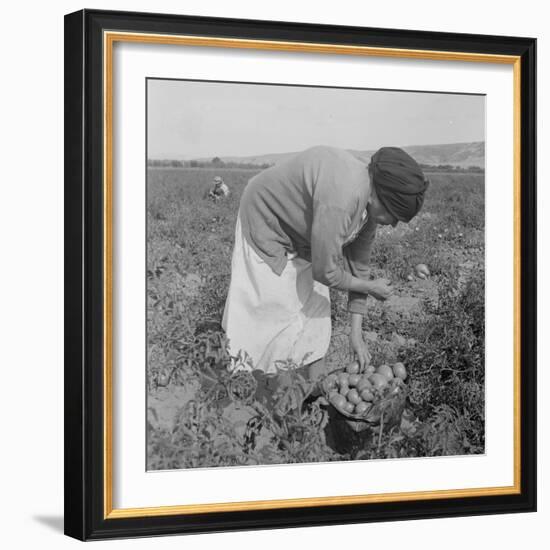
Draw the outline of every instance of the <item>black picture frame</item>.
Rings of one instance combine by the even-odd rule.
[[[65,16],[65,400],[65,534],[81,540],[90,540],[175,534],[341,524],[536,511],[536,505],[536,206],[536,39],[527,38],[320,25],[143,13],[84,10]],[[520,202],[520,359],[520,489],[516,494],[284,508],[132,517],[106,517],[104,474],[104,288],[104,202],[103,32],[113,31],[279,41],[446,52],[518,56],[520,65]]]

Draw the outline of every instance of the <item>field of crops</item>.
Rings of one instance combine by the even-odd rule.
[[[274,398],[260,400],[249,387],[260,382],[242,377],[228,378],[222,366],[229,364],[220,325],[229,279],[234,230],[241,192],[255,170],[172,169],[150,168],[148,175],[147,297],[148,470],[158,469],[450,455],[483,453],[485,448],[484,369],[484,174],[429,173],[431,183],[422,212],[409,224],[379,229],[372,255],[372,276],[390,278],[396,292],[384,305],[372,300],[363,327],[374,365],[403,361],[408,371],[406,408],[400,423],[356,433],[319,400],[302,401],[304,382],[298,375],[286,377]],[[327,362],[336,369],[350,361],[347,336],[349,323],[345,292],[331,291],[333,336]],[[228,199],[215,203],[203,197],[215,175],[221,175],[232,191]],[[416,263],[427,263],[432,276],[425,280],[410,276]],[[338,424],[338,441],[330,427]]]

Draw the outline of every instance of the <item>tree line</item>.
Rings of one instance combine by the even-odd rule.
[[[421,168],[426,171],[450,172],[455,173],[484,173],[484,168],[477,166],[472,165],[465,167],[446,164],[434,165],[424,164],[420,164]]]
[[[263,169],[268,168],[273,165],[268,163],[259,164],[230,161],[227,162],[222,160],[218,156],[210,160],[195,160],[197,159],[183,161],[167,159],[148,159],[148,166],[153,167],[193,168],[230,168],[253,169]]]
[[[212,168],[216,169],[229,168],[251,169],[262,170],[270,167],[273,165],[268,163],[258,164],[244,162],[228,161],[224,161],[218,157],[215,157],[210,160],[185,160],[185,161],[169,159],[148,159],[148,167],[181,168]],[[484,169],[478,166],[473,165],[465,167],[446,164],[434,165],[424,164],[420,164],[422,169],[428,171],[432,171],[456,173],[484,173]]]

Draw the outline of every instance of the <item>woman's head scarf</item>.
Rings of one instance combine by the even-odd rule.
[[[385,147],[380,149],[372,156],[370,164],[372,178],[377,196],[384,207],[399,221],[408,222],[420,211],[424,201],[424,196],[429,183],[418,163],[402,149],[395,147]]]

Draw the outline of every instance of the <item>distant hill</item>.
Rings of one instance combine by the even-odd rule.
[[[485,165],[485,142],[469,142],[468,143],[404,146],[403,149],[409,153],[418,163],[432,166],[447,165],[464,168],[472,166],[484,169]],[[276,164],[296,154],[295,152],[275,153],[252,156],[219,157],[225,163],[240,163],[256,165]],[[375,151],[363,151],[349,150],[356,156],[367,163]],[[212,159],[195,159],[204,162]]]

